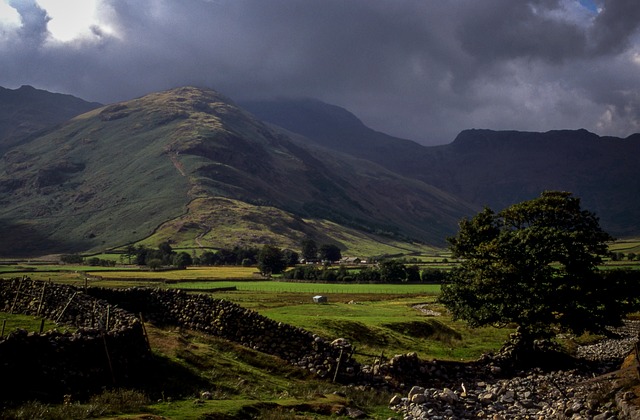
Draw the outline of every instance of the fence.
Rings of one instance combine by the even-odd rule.
[[[135,316],[104,301],[100,301],[74,287],[39,281],[32,281],[24,277],[20,279],[0,280],[0,310],[10,313],[17,313],[50,319],[72,330],[63,332],[57,330],[34,332],[19,330],[11,332],[3,331],[0,338],[0,377],[11,379],[0,381],[0,400],[15,401],[33,398],[59,398],[62,394],[73,393],[77,394],[88,393],[106,386],[123,385],[142,374],[150,357],[150,351],[141,322]]]

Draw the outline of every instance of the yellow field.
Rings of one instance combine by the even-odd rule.
[[[620,252],[627,253],[631,252],[638,253],[640,252],[640,238],[629,238],[625,239],[620,239],[616,241],[609,246],[610,251],[615,252]]]
[[[90,275],[104,279],[128,279],[151,280],[157,279],[174,280],[217,280],[240,279],[250,279],[254,280],[261,277],[256,267],[222,266],[217,267],[191,267],[184,270],[158,271],[92,271]]]

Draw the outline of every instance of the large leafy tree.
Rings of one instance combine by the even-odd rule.
[[[465,320],[472,326],[518,324],[523,339],[546,338],[559,331],[582,332],[587,331],[602,332],[606,326],[620,324],[625,314],[633,309],[636,302],[629,276],[610,276],[604,281],[597,268],[602,256],[607,254],[606,242],[614,239],[600,228],[598,219],[594,214],[581,208],[579,199],[566,192],[548,191],[538,198],[513,205],[498,213],[486,208],[474,217],[460,221],[458,235],[449,239],[452,254],[461,260],[460,266],[452,272],[448,282],[443,285],[440,299],[452,312],[454,317]]]

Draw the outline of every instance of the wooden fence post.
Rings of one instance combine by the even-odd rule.
[[[78,292],[76,291],[71,297],[64,308],[63,309],[59,316],[57,318],[55,322],[58,323],[67,309],[70,305],[72,301]]]
[[[47,283],[43,282],[43,287],[41,293],[39,305],[37,311],[36,316],[39,316],[42,308],[44,299],[45,291]]]
[[[116,380],[109,352],[106,339],[106,334],[104,333],[103,332],[102,336],[107,360],[110,372],[113,384],[116,385]]]
[[[149,351],[151,352],[151,347],[146,328],[142,312],[141,313],[140,311],[139,316],[141,323],[144,337]]]
[[[333,382],[337,382],[336,381],[338,374],[338,373],[342,359],[343,354],[343,350],[341,347],[339,358],[337,363],[336,368],[333,379]]]
[[[14,301],[10,309],[10,314],[13,314],[13,311],[19,297],[20,292],[24,278],[24,275],[22,279],[21,277]]]

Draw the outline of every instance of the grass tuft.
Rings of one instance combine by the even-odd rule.
[[[12,420],[31,420],[35,419],[58,420],[70,420],[95,418],[113,414],[141,412],[150,402],[146,395],[136,390],[124,389],[115,389],[106,391],[92,397],[88,402],[72,402],[68,401],[63,404],[48,404],[37,401],[28,402],[19,407],[7,410],[1,413],[3,419]]]

